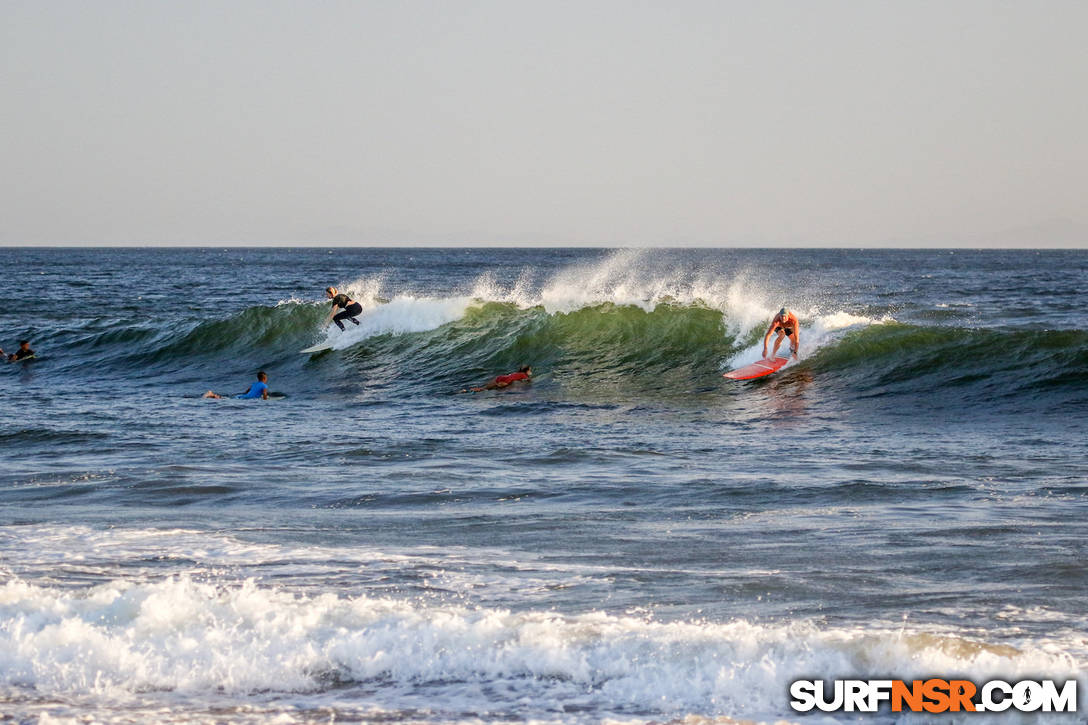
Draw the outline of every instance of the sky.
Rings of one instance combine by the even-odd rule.
[[[671,246],[939,246],[1088,247],[1088,4],[1082,0],[803,1],[751,0],[360,0],[0,1],[0,244],[345,244]]]

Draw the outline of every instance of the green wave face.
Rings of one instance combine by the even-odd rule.
[[[289,304],[272,307],[253,307],[227,319],[202,323],[175,343],[160,349],[161,355],[174,355],[199,354],[255,348],[276,348],[301,339],[321,322],[326,310],[313,305]]]
[[[74,337],[66,343],[66,348],[89,355],[94,352],[96,364],[103,362],[98,356],[104,355],[107,363],[116,360],[129,365],[204,359],[228,355],[245,357],[259,352],[259,357],[266,358],[269,352],[285,352],[301,342],[311,339],[326,312],[322,307],[306,304],[289,303],[272,307],[261,306],[249,308],[223,319],[192,322],[175,322],[154,326],[143,323],[114,326],[99,332],[96,325],[85,331],[74,331]]]
[[[1088,384],[1088,332],[1076,331],[967,329],[960,327],[931,327],[889,323],[849,331],[834,344],[821,349],[811,361],[814,372],[856,378],[860,389],[881,385],[896,385],[923,390],[973,385],[989,390],[995,398],[1027,389],[1042,389],[1066,386],[1085,388]]]
[[[430,380],[451,386],[481,380],[529,363],[538,376],[544,373],[574,391],[584,384],[595,388],[655,384],[655,380],[690,376],[698,371],[716,377],[722,360],[735,352],[734,340],[725,330],[721,313],[711,309],[660,305],[648,312],[638,307],[604,304],[564,313],[549,314],[541,306],[523,310],[512,304],[489,302],[470,308],[462,318],[432,331],[402,335],[389,334],[370,338],[346,353],[365,372],[396,364],[402,372],[392,379]]]

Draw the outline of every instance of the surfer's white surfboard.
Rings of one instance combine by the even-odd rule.
[[[332,345],[326,342],[323,342],[318,344],[300,351],[301,354],[308,354],[320,352],[331,349]]]

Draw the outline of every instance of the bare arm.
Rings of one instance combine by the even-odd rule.
[[[768,328],[763,340],[763,350],[762,355],[765,359],[767,355],[767,348],[768,342],[776,327],[775,320],[773,320]]]

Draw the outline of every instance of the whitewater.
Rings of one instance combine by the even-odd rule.
[[[422,297],[391,290],[384,276],[339,282],[339,289],[347,292],[364,307],[357,326],[340,331],[331,324],[319,335],[320,343],[334,349],[347,349],[377,335],[426,332],[453,322],[490,303],[510,306],[522,311],[538,308],[550,316],[603,308],[634,308],[650,314],[660,306],[714,310],[719,311],[732,339],[749,339],[757,326],[763,334],[768,319],[778,310],[777,300],[787,296],[781,292],[768,293],[743,275],[727,281],[697,270],[675,269],[664,275],[655,266],[651,255],[644,251],[625,250],[614,254],[601,262],[563,270],[539,285],[533,285],[531,270],[523,270],[512,285],[500,284],[492,272],[484,272],[471,282],[467,294],[442,298]],[[842,311],[822,312],[819,305],[799,300],[792,303],[794,309],[805,317],[808,354],[840,336],[837,332],[873,323],[872,319]],[[727,363],[741,365],[760,358],[763,347],[755,344]],[[279,304],[297,305],[300,300],[287,300]]]
[[[0,347],[29,338],[38,357],[0,369],[0,713],[19,722],[810,722],[923,723],[962,720],[895,713],[800,715],[789,708],[788,685],[798,678],[1075,679],[1088,694],[1088,416],[1088,336],[1081,314],[1088,256],[1085,251],[410,249],[4,249]],[[770,317],[786,304],[801,320],[800,359],[767,380],[739,383],[721,373],[759,358]],[[357,326],[325,328],[329,284],[346,291],[364,307]],[[204,389],[243,392],[261,369],[278,396],[269,401],[203,400]],[[471,395],[458,392],[526,364],[535,370],[532,384]],[[1077,715],[986,715],[979,722],[1080,722]]]

